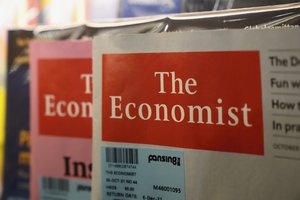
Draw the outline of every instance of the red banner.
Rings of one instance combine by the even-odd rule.
[[[104,141],[123,142],[160,145],[196,149],[264,155],[261,85],[259,51],[234,51],[232,52],[200,52],[178,53],[151,53],[129,54],[107,54],[103,56],[103,75],[102,136]]]
[[[43,59],[38,61],[38,72],[39,94],[39,104],[40,134],[45,135],[73,137],[87,138],[91,138],[92,134],[92,63],[91,59]]]

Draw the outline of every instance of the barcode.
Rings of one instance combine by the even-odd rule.
[[[58,192],[69,192],[69,181],[64,179],[51,178],[47,177],[43,177],[42,180],[42,189],[47,190],[45,191]]]
[[[106,151],[106,162],[116,163],[129,164],[138,164],[138,149],[126,148],[113,148],[109,147],[105,149]]]

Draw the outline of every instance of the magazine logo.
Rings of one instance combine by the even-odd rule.
[[[156,155],[152,154],[148,156],[148,163],[155,162],[170,163],[174,165],[175,166],[181,166],[180,159],[181,158],[173,156],[161,155]]]
[[[67,117],[74,118],[78,117],[85,118],[91,118],[92,116],[92,102],[90,101],[80,101],[82,102],[73,101],[57,100],[55,95],[53,94],[44,94],[45,111],[44,115],[48,117]],[[77,80],[83,80],[85,84],[85,90],[83,94],[91,94],[92,74],[81,74],[79,79]],[[72,90],[68,91],[65,92],[71,92]]]
[[[42,59],[38,61],[39,104],[40,134],[45,135],[59,136],[72,137],[91,138],[92,132],[92,66],[91,59]]]
[[[116,54],[103,55],[103,74],[102,121],[102,140],[107,141],[161,145],[185,148],[264,155],[263,137],[261,85],[259,51],[237,51],[235,52],[198,52],[164,53]]]
[[[222,106],[223,98],[217,98],[216,102],[217,106],[204,105],[200,104],[194,105],[190,104],[184,105],[177,104],[169,106],[165,103],[160,103],[152,104],[144,102],[140,103],[130,102],[123,103],[122,96],[110,96],[111,102],[111,112],[110,119],[122,119],[126,118],[130,120],[134,120],[138,119],[146,121],[148,120],[157,121],[165,121],[167,122],[172,121],[178,123],[205,124],[219,126],[236,126],[241,125],[245,127],[252,127],[252,123],[249,122],[249,114],[252,110],[245,102],[241,107],[233,105],[230,105],[227,110]],[[154,72],[153,75],[159,81],[159,87],[158,94],[166,95],[168,93],[172,95],[196,95],[198,91],[197,88],[198,84],[195,78],[188,78],[186,81],[176,76],[176,72]],[[171,90],[166,90],[167,81],[169,81],[171,85]],[[228,120],[223,120],[225,115]],[[203,119],[205,115],[207,119]]]

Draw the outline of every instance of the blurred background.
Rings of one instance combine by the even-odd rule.
[[[300,2],[295,0],[262,0],[258,1],[248,0],[0,0],[0,87],[0,173],[2,173],[2,166],[4,133],[5,99],[6,67],[7,45],[7,30],[15,28],[33,27],[42,24],[63,24],[78,23],[86,21],[94,21],[106,19],[111,19],[123,17],[134,17],[185,12],[212,11],[237,8],[270,5],[286,3]],[[1,174],[0,180],[3,179]]]

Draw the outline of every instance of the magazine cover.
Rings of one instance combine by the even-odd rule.
[[[4,165],[3,191],[2,198],[3,200],[10,199],[28,199],[29,193],[29,158],[30,160],[29,151],[30,147],[29,128],[29,68],[28,45],[33,36],[32,30],[19,30],[17,29],[8,31],[8,52],[7,67],[6,104],[5,133]]]
[[[73,200],[90,199],[91,186],[90,185],[92,167],[91,162],[92,109],[92,78],[91,41],[55,41],[50,42],[33,42],[30,46],[31,86],[30,96],[31,142],[32,146],[31,153],[30,199],[35,200],[58,199]]]
[[[300,198],[300,181],[299,98],[300,48],[299,29],[202,31],[176,33],[120,35],[95,37],[93,44],[94,110],[93,123],[93,186],[92,200],[137,199],[170,200],[176,199],[185,200],[219,199],[230,200],[263,200],[267,199],[280,200],[296,200]]]

